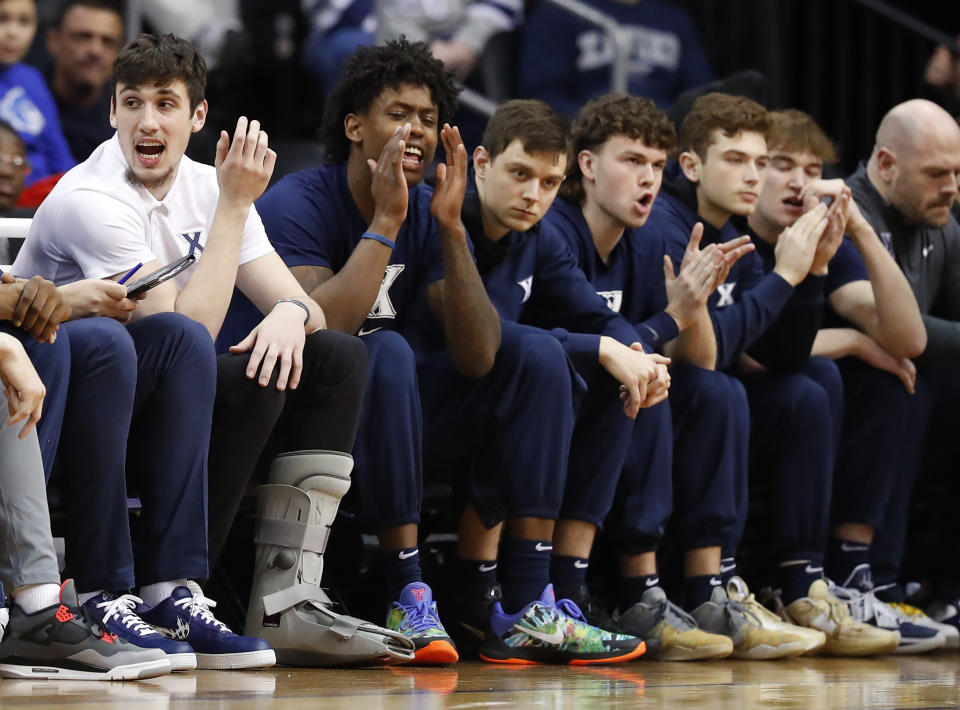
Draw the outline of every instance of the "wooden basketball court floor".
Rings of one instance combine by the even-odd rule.
[[[205,671],[175,674],[151,680],[119,683],[0,680],[0,707],[59,708],[86,707],[109,708],[216,708],[222,710],[245,710],[253,708],[341,708],[361,710],[418,710],[508,708],[619,708],[652,707],[733,710],[767,708],[811,710],[857,708],[960,708],[960,653],[944,652],[935,654],[864,659],[805,658],[770,662],[742,661],[674,663],[639,660],[630,664],[580,669],[565,667],[501,667],[468,660],[445,668],[389,668],[354,670],[277,669],[253,672]]]

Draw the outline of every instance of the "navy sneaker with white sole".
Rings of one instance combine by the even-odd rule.
[[[138,607],[137,614],[165,638],[188,642],[196,653],[198,669],[221,670],[263,668],[275,665],[276,657],[273,648],[262,639],[234,634],[225,624],[215,618],[210,609],[216,606],[216,602],[205,597],[199,588],[192,584],[193,589],[179,585],[171,595],[152,608]]]

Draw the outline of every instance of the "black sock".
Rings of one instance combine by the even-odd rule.
[[[710,600],[713,590],[718,587],[722,587],[722,581],[720,576],[716,574],[710,575],[702,575],[685,578],[683,585],[683,596],[685,608],[691,610]]]
[[[544,589],[550,582],[550,566],[552,549],[552,543],[548,541],[522,540],[508,537],[504,539],[502,547],[500,576],[503,593],[502,605],[505,612],[509,614],[516,613],[530,603],[540,598]]]
[[[422,581],[418,546],[396,550],[382,551],[381,555],[387,589],[390,601],[398,600],[403,588],[410,583]]]
[[[823,574],[822,564],[805,560],[778,566],[778,582],[781,588],[783,604],[787,605],[803,597],[808,596],[810,585],[815,581],[822,578]]]
[[[735,557],[727,557],[721,559],[720,570],[720,577],[724,586],[729,579],[737,574],[737,562]]]
[[[619,585],[621,608],[625,611],[635,604],[640,602],[643,595],[647,590],[653,587],[658,586],[660,582],[658,574],[633,577],[625,577],[621,578]]]
[[[550,569],[550,578],[557,590],[571,590],[586,584],[586,577],[589,564],[587,559],[578,557],[558,555],[552,555]],[[559,596],[566,596],[560,592]]]
[[[485,590],[498,584],[497,569],[498,565],[496,560],[473,560],[457,559],[457,577],[462,589]]]
[[[837,584],[841,586],[851,586],[868,592],[871,587],[869,565],[870,548],[869,544],[832,538],[829,543],[826,570],[828,576]]]

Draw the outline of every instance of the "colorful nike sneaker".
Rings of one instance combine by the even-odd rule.
[[[430,586],[419,581],[406,585],[401,592],[399,599],[392,604],[387,616],[385,628],[398,632],[413,641],[415,649],[415,659],[409,663],[416,664],[434,665],[454,663],[460,658],[455,645],[440,621]]]
[[[504,612],[500,603],[495,602],[490,622],[491,630],[481,647],[480,656],[483,660],[496,663],[529,665],[550,664],[588,665],[629,661],[645,653],[644,642],[636,637],[603,630],[587,623],[577,605],[568,599],[555,600],[552,584],[547,586],[539,599],[532,602],[515,614],[509,615]]]
[[[189,643],[196,653],[198,669],[220,670],[262,668],[273,666],[276,662],[275,652],[266,641],[258,638],[236,635],[224,624],[215,618],[210,609],[216,606],[216,602],[204,596],[198,586],[191,582],[191,587],[177,586],[171,595],[152,608],[138,606],[134,611],[164,637]]]
[[[59,603],[28,615],[14,603],[0,649],[0,677],[34,679],[97,680],[131,680],[156,677],[170,672],[171,665],[164,653],[158,649],[141,648],[114,636],[80,607],[72,579],[62,583]]]
[[[692,616],[670,602],[662,588],[656,585],[646,590],[640,600],[621,613],[614,615],[617,630],[643,639],[648,649],[647,653],[658,660],[673,661],[682,661],[725,658],[733,652],[733,642],[728,636],[710,633],[698,628]]]
[[[141,598],[128,594],[117,596],[110,592],[104,592],[84,602],[83,607],[91,618],[95,618],[111,632],[129,643],[142,648],[155,648],[164,652],[170,662],[172,671],[194,670],[197,666],[197,658],[193,648],[186,642],[166,638],[156,631],[136,614],[135,609],[143,604]]]
[[[710,633],[729,636],[733,643],[732,657],[753,660],[764,660],[797,655],[803,653],[808,641],[798,634],[791,633],[781,621],[781,628],[772,628],[741,602],[729,598],[727,591],[720,585],[712,590],[711,598],[692,611],[692,615],[699,628]]]
[[[880,655],[893,652],[899,642],[899,632],[881,628],[851,618],[847,604],[831,594],[827,582],[821,579],[813,581],[806,597],[801,597],[782,609],[781,614],[794,624],[822,631],[826,636],[826,642],[820,652],[829,655],[854,657]]]

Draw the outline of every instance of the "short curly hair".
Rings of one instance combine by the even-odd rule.
[[[581,203],[585,197],[582,182],[582,175],[577,157],[581,151],[597,149],[613,136],[622,135],[643,141],[647,146],[662,149],[669,154],[676,147],[676,134],[675,129],[667,114],[657,108],[654,102],[649,99],[621,93],[610,93],[587,103],[573,122],[571,130],[573,156],[568,166],[566,179],[561,187],[561,197],[570,202]]]
[[[742,132],[756,132],[766,137],[770,131],[771,123],[768,111],[760,104],[746,97],[714,92],[699,96],[682,122],[679,133],[679,148],[681,152],[695,152],[702,160],[706,159],[707,151],[714,139],[714,133],[717,129],[725,136],[732,138]]]
[[[455,112],[459,89],[454,82],[453,75],[445,70],[442,62],[433,57],[425,42],[410,42],[402,36],[383,45],[360,47],[347,59],[341,77],[327,99],[320,130],[320,139],[328,162],[338,163],[346,161],[350,152],[350,142],[344,131],[344,121],[347,114],[364,114],[385,90],[398,88],[404,85],[422,86],[427,88],[438,108],[438,126],[450,121]]]

